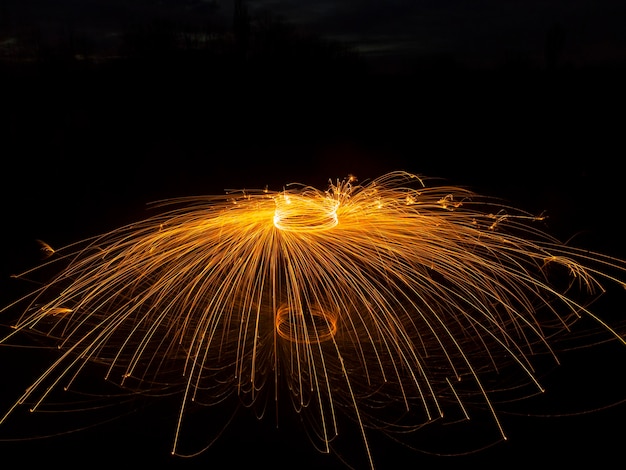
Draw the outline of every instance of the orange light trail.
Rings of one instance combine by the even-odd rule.
[[[553,338],[568,331],[581,316],[591,318],[623,344],[625,339],[578,298],[591,298],[605,289],[604,283],[623,285],[624,261],[563,245],[538,228],[541,218],[498,204],[462,188],[426,185],[424,180],[407,172],[393,172],[359,185],[354,177],[331,183],[326,191],[294,184],[281,191],[241,191],[225,195],[168,200],[156,205],[164,210],[157,215],[63,249],[46,250],[50,257],[44,266],[63,264],[57,277],[4,309],[3,313],[21,306],[23,312],[3,342],[9,345],[19,332],[37,332],[55,341],[61,354],[7,411],[1,421],[7,420],[17,407],[27,404],[35,412],[55,388],[70,389],[88,362],[106,364],[106,379],[136,393],[149,393],[160,388],[177,388],[182,396],[172,453],[179,454],[186,413],[191,403],[219,407],[227,396],[235,396],[247,406],[255,406],[273,396],[278,405],[279,389],[288,391],[293,410],[306,415],[317,447],[328,453],[341,430],[338,415],[348,415],[356,425],[369,465],[375,465],[368,438],[372,430],[406,433],[450,414],[469,418],[477,402],[487,409],[501,438],[506,438],[494,404],[493,373],[513,367],[534,390],[543,391],[532,359],[538,355],[555,355]]]

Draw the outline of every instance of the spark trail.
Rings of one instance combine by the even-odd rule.
[[[402,435],[452,415],[468,419],[477,405],[487,411],[502,439],[506,437],[495,406],[501,391],[495,378],[503,371],[516,370],[517,390],[542,390],[533,358],[552,354],[557,362],[556,342],[582,317],[590,318],[624,344],[624,339],[588,307],[606,283],[623,284],[625,262],[564,245],[537,228],[541,219],[456,187],[428,186],[416,175],[398,171],[359,185],[353,176],[330,184],[326,191],[294,184],[281,191],[241,191],[220,196],[192,197],[160,202],[158,215],[56,251],[49,248],[45,266],[60,266],[56,277],[2,311],[23,311],[3,343],[10,344],[23,332],[36,332],[52,340],[60,355],[7,410],[3,422],[22,404],[37,412],[56,389],[70,389],[90,362],[106,366],[106,379],[133,393],[149,394],[172,389],[182,396],[172,453],[180,454],[187,413],[192,404],[221,407],[227,397],[235,397],[246,406],[263,408],[271,399],[305,416],[317,448],[328,453],[341,432],[340,417],[347,416],[355,426],[370,465],[374,466],[368,435],[375,430]]]

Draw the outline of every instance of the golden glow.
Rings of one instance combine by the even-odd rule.
[[[210,406],[222,405],[226,397],[235,396],[244,404],[264,410],[269,397],[290,402],[296,412],[306,415],[318,448],[328,452],[339,434],[338,413],[346,413],[356,425],[367,458],[373,466],[368,437],[371,428],[406,436],[426,424],[451,416],[467,420],[478,407],[487,410],[501,439],[506,437],[498,419],[496,396],[503,391],[492,378],[503,369],[517,371],[518,384],[510,389],[541,392],[533,357],[553,353],[554,341],[581,317],[591,318],[622,342],[622,338],[587,307],[587,299],[606,288],[600,282],[611,281],[623,286],[624,262],[567,246],[544,234],[537,226],[542,219],[495,203],[457,187],[429,187],[418,176],[396,171],[360,185],[354,176],[330,184],[326,191],[295,185],[281,191],[243,191],[222,196],[194,197],[163,202],[164,213],[52,253],[45,266],[60,262],[65,266],[54,280],[9,307],[24,304],[23,312],[4,344],[23,331],[39,332],[55,341],[61,355],[23,394],[1,420],[7,420],[15,408],[26,403],[35,411],[44,406],[51,390],[71,388],[88,360],[106,365],[106,379],[134,392],[150,394],[161,389],[183,392],[172,452],[182,454],[186,412],[192,402]]]
[[[337,316],[320,308],[312,307],[309,313],[300,311],[292,312],[289,305],[284,305],[277,310],[275,322],[278,335],[282,338],[292,342],[309,343],[317,343],[327,341],[334,337],[337,330]]]
[[[300,232],[324,230],[332,228],[337,225],[338,221],[337,214],[338,201],[320,194],[309,195],[305,194],[297,194],[281,193],[275,197],[275,201],[276,207],[274,217],[274,226],[280,230]]]
[[[54,250],[50,245],[40,240],[36,240],[40,246],[40,250],[44,258],[45,258],[49,257],[53,255],[55,251]]]

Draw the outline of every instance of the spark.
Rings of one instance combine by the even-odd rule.
[[[496,408],[497,386],[492,378],[503,370],[515,369],[524,385],[543,392],[533,359],[539,355],[556,356],[554,341],[582,317],[590,318],[621,343],[625,339],[581,300],[603,292],[605,281],[623,286],[624,261],[563,245],[536,226],[545,218],[500,205],[460,187],[427,186],[425,179],[406,172],[394,172],[360,184],[354,175],[330,183],[326,191],[294,183],[281,191],[231,191],[223,196],[189,197],[155,203],[158,215],[53,252],[45,265],[63,264],[57,277],[2,311],[21,307],[23,312],[3,342],[8,344],[19,332],[37,332],[54,341],[62,355],[31,385],[0,420],[4,421],[26,402],[36,412],[55,388],[70,389],[88,362],[106,365],[106,379],[132,392],[149,394],[161,388],[178,390],[182,395],[172,452],[180,455],[181,437],[191,403],[222,407],[226,397],[233,396],[247,406],[264,408],[269,396],[280,402],[278,390],[286,390],[294,411],[307,416],[317,447],[329,453],[341,430],[339,415],[346,415],[354,421],[370,466],[375,466],[368,435],[375,430],[406,435],[449,414],[468,420],[479,402],[489,414],[501,439],[507,439]]]
[[[55,250],[47,243],[41,240],[37,240],[37,242],[40,246],[40,250],[45,259],[51,256],[55,253]]]

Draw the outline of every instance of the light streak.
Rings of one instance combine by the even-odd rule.
[[[36,411],[56,388],[70,389],[88,362],[106,364],[106,379],[137,393],[150,393],[161,388],[176,389],[182,396],[172,453],[180,453],[180,438],[190,403],[219,407],[229,395],[250,407],[273,396],[282,405],[278,390],[288,390],[292,409],[307,416],[319,448],[328,453],[339,434],[338,415],[347,415],[355,422],[369,463],[374,464],[368,436],[372,429],[406,433],[443,418],[450,410],[468,420],[478,402],[489,412],[501,437],[506,438],[495,407],[493,374],[514,368],[525,384],[543,392],[532,358],[554,352],[554,341],[582,317],[591,318],[623,344],[625,340],[583,302],[605,289],[604,282],[623,284],[624,261],[563,245],[538,228],[541,218],[506,207],[461,188],[442,186],[429,187],[417,175],[396,171],[361,185],[352,177],[330,184],[326,191],[294,184],[277,193],[266,190],[233,192],[224,196],[192,197],[161,202],[162,214],[54,252],[44,265],[64,264],[56,278],[3,310],[24,309],[4,342],[8,345],[19,332],[37,332],[55,341],[61,354],[4,414],[3,422],[22,404]]]

